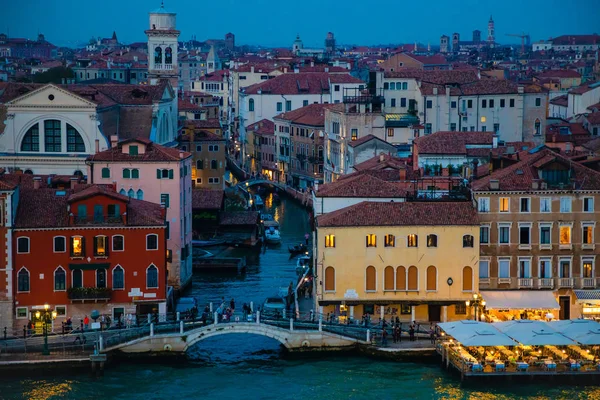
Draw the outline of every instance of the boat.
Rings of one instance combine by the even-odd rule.
[[[308,251],[307,246],[303,244],[298,244],[300,245],[292,246],[294,247],[288,246],[288,249],[291,255],[294,255],[304,253]]]
[[[266,243],[277,244],[281,242],[281,238],[279,230],[279,224],[275,221],[263,221],[264,230],[264,234]]]
[[[192,240],[192,247],[204,247],[217,246],[225,244],[227,242],[224,240],[219,240],[221,239],[217,240]]]
[[[272,221],[274,220],[272,214],[268,214],[260,213],[261,223],[264,223],[264,221]]]
[[[255,195],[254,199],[254,203],[256,208],[262,208],[264,205],[264,203],[262,199],[259,195]]]
[[[309,255],[302,255],[297,258],[297,264],[296,271],[297,275],[302,276],[304,276],[309,269],[310,271],[312,259]]]

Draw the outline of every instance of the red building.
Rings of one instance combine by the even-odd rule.
[[[60,328],[62,322],[71,316],[74,325],[79,325],[81,320],[95,310],[115,321],[123,314],[166,313],[167,256],[165,210],[159,205],[117,194],[111,185],[79,185],[73,184],[73,188],[61,189],[40,187],[41,178],[36,177],[32,188],[21,188],[17,196],[18,202],[12,238],[13,254],[13,287],[15,310],[14,328],[21,329],[30,319],[36,324],[35,311],[47,304],[59,314],[53,329]]]

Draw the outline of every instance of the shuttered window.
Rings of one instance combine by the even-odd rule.
[[[371,266],[368,266],[366,270],[366,290],[369,291],[376,291],[376,272],[375,267]]]
[[[406,268],[402,266],[397,267],[396,276],[396,290],[405,290],[407,289],[406,282]]]
[[[410,266],[408,270],[408,290],[417,291],[418,289],[418,272],[416,267],[414,266]]]
[[[435,266],[429,266],[427,269],[427,290],[430,291],[436,291],[437,289],[437,271]]]
[[[326,268],[325,273],[325,291],[335,291],[335,269],[331,266]]]
[[[463,269],[463,291],[472,291],[473,289],[473,271],[471,267],[467,266],[466,265]]]
[[[394,268],[390,266],[389,266],[385,268],[384,273],[384,290],[394,290]]]

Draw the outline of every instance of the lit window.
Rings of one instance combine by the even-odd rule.
[[[71,237],[71,256],[74,257],[83,257],[84,255],[84,238],[80,236],[74,236],[76,237]]]
[[[509,209],[510,199],[505,197],[503,197],[499,199],[499,202],[500,212],[509,212]]]
[[[358,129],[351,129],[351,140],[354,141],[358,139]]]
[[[95,256],[104,257],[108,255],[108,240],[107,236],[96,236],[94,239],[94,254]]]
[[[562,225],[564,226],[560,226],[560,244],[562,245],[566,245],[571,244],[571,226],[570,226]]]
[[[463,238],[463,248],[474,247],[474,237],[471,235],[464,235]]]
[[[594,243],[593,232],[593,225],[589,224],[583,226],[583,244],[585,244],[590,245]]]
[[[592,278],[594,277],[593,264],[593,260],[587,259],[582,260],[583,263],[582,268],[582,273],[584,278]]]
[[[387,234],[384,238],[384,246],[387,247],[394,247],[395,245],[395,236],[391,234]]]
[[[407,247],[418,247],[418,235],[414,234],[411,234],[407,236]],[[436,240],[437,242],[437,239]]]
[[[376,235],[374,234],[368,234],[370,235],[366,235],[366,247],[376,247]]]
[[[325,238],[325,247],[335,247],[335,235],[331,234],[332,235],[326,235]]]
[[[427,247],[437,247],[437,235],[433,234],[429,234],[428,236],[427,234]]]

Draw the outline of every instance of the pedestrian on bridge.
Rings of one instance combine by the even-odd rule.
[[[230,308],[233,314],[234,311],[235,313],[235,300],[232,298],[230,302]]]
[[[382,346],[387,346],[387,336],[388,334],[386,329],[384,327],[382,330]]]

